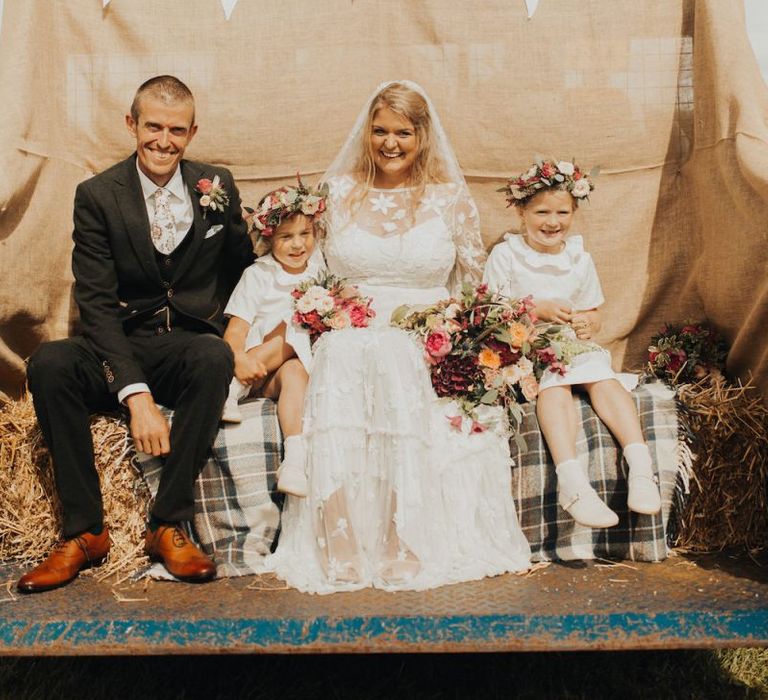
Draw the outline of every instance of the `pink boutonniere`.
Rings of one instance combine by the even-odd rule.
[[[223,211],[229,203],[229,197],[225,190],[220,184],[220,180],[217,174],[212,180],[205,178],[200,179],[197,183],[195,189],[201,196],[199,201],[200,205],[203,209],[203,216],[205,217],[209,209],[213,211]]]

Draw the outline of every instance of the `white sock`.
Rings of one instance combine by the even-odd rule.
[[[302,435],[293,435],[285,438],[284,443],[284,452],[283,463],[285,464],[289,463],[303,465],[305,456],[305,446]]]
[[[246,397],[250,390],[250,386],[242,383],[236,377],[231,380],[228,396],[228,400],[234,401],[236,403],[241,399]]]
[[[647,476],[652,477],[653,475],[651,454],[646,443],[632,443],[624,447],[623,453],[631,472],[638,476]]]
[[[587,478],[578,459],[573,459],[564,461],[556,465],[556,472],[559,484],[565,490],[569,492],[577,492],[585,486],[592,488]]]
[[[658,482],[653,473],[650,451],[645,443],[634,443],[624,447],[624,456],[629,466],[627,504],[629,509],[637,513],[653,515],[661,511],[661,500]]]

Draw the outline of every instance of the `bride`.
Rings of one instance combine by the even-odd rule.
[[[511,490],[510,457],[506,438],[491,432],[469,435],[453,430],[447,419],[448,408],[434,395],[421,347],[403,331],[389,326],[390,313],[401,304],[429,304],[459,291],[462,282],[480,283],[485,253],[480,237],[477,211],[433,105],[421,87],[407,80],[382,84],[368,100],[344,146],[324,177],[330,188],[325,253],[329,270],[357,285],[363,295],[371,297],[377,315],[371,328],[347,329],[323,334],[317,343],[305,407],[304,426],[308,457],[309,495],[305,498],[289,497],[283,510],[281,540],[268,566],[293,587],[306,592],[327,593],[373,586],[387,590],[419,590],[528,568],[530,550],[517,521]]]

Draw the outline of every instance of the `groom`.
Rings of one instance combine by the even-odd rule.
[[[124,406],[130,415],[130,430],[136,449],[163,458],[162,476],[146,533],[146,552],[181,580],[205,581],[215,577],[215,565],[187,537],[179,523],[193,518],[193,485],[214,439],[233,370],[233,354],[221,337],[225,302],[241,271],[253,260],[252,246],[242,219],[239,195],[229,170],[182,159],[197,130],[193,93],[173,76],[159,76],[146,81],[137,91],[125,124],[137,143],[134,155],[79,185],[75,196],[72,264],[83,335],[43,344],[29,361],[28,378],[39,423],[52,456],[57,490],[63,507],[63,540],[42,564],[19,579],[18,590],[29,593],[47,590],[69,583],[83,568],[101,562],[110,550],[89,424],[89,413]],[[175,409],[172,428],[159,410],[158,403]]]

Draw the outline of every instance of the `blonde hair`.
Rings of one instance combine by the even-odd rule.
[[[446,182],[446,177],[442,163],[434,146],[434,131],[432,127],[432,120],[427,102],[420,93],[400,83],[392,83],[380,91],[371,102],[360,145],[360,152],[357,157],[353,173],[358,184],[349,195],[352,202],[357,204],[373,186],[376,170],[370,138],[376,113],[382,108],[387,108],[408,120],[413,124],[418,150],[407,181],[407,186],[414,188],[412,203],[419,203],[428,184]]]

